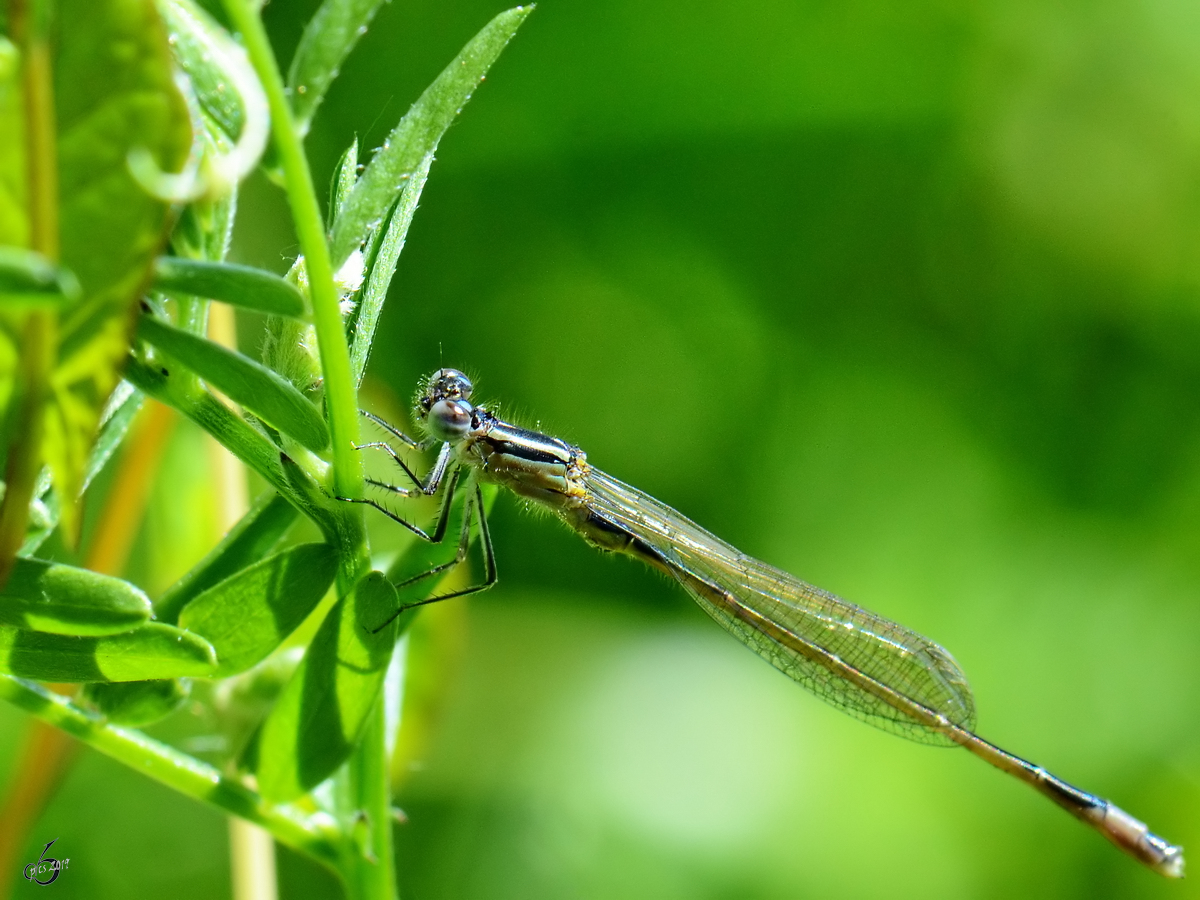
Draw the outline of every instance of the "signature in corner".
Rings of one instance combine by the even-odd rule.
[[[53,883],[68,866],[69,858],[59,859],[52,858],[47,856],[51,846],[59,839],[55,838],[46,844],[37,862],[27,864],[22,872],[27,881],[31,881],[44,886]],[[40,877],[49,873],[49,877],[44,880]]]

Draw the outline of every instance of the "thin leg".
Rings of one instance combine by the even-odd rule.
[[[460,535],[460,542],[455,559],[443,564],[437,565],[426,571],[394,585],[398,589],[445,571],[464,561],[469,553],[472,508],[479,510],[481,536],[485,557],[485,581],[482,587],[468,589],[468,593],[491,586],[496,580],[496,570],[494,552],[486,519],[482,509],[482,496],[476,484],[474,498],[469,501],[470,505],[467,509]],[[426,599],[413,604],[407,604],[404,608],[421,605],[451,596],[461,596],[457,593],[455,594]]]
[[[388,451],[416,486],[415,490],[400,487],[372,479],[365,479],[368,483],[404,497],[423,496],[431,496],[436,493],[451,462],[451,451],[449,443],[443,443],[436,460],[426,480],[422,482],[395,453],[394,449],[382,442],[382,447]],[[357,449],[376,446],[372,444],[356,446]]]
[[[404,488],[370,478],[366,478],[365,481],[370,486],[377,487],[404,498],[422,497],[427,496],[419,489],[412,489]]]
[[[405,473],[414,485],[426,496],[435,493],[449,461],[450,449],[448,444],[443,443],[433,469],[425,482],[418,478],[390,444],[384,441],[376,441],[354,446],[359,450],[368,448],[384,450]],[[417,441],[400,431],[385,420],[365,410],[359,409],[360,414],[378,425],[410,448],[418,450],[428,450],[435,442],[431,439]],[[403,496],[411,496],[389,485],[379,485],[390,488]]]
[[[399,466],[418,489],[423,489],[423,483],[408,466],[391,445],[383,441],[379,441],[362,444],[351,444],[355,450],[372,449],[378,449],[386,451],[394,462]],[[398,493],[402,490],[398,488],[393,489]],[[406,491],[405,496],[410,495]]]
[[[480,583],[464,589],[403,605],[401,611],[439,601],[480,592],[494,586],[498,579],[494,551],[483,506],[480,488],[476,485],[474,489],[474,498],[468,501],[470,505],[466,511],[460,548],[460,556],[450,563],[436,567],[428,574],[451,567],[464,559],[469,548],[469,535],[472,507],[479,515],[481,544],[484,552],[485,570],[484,580]],[[407,584],[426,576],[422,575],[402,582],[397,587]]]
[[[398,589],[405,587],[446,571],[464,561],[469,553],[470,541],[470,511],[468,507],[460,533],[459,545],[455,557],[448,562],[436,565],[427,570],[393,585]]]
[[[455,467],[450,477],[450,481],[443,496],[437,522],[432,535],[393,512],[382,504],[370,498],[353,498],[337,497],[339,501],[368,505],[400,524],[425,541],[435,544],[440,543],[444,537],[447,527],[451,502],[462,471]],[[406,490],[380,484],[381,487],[387,487],[404,496],[408,496]]]
[[[454,560],[434,567],[427,571],[397,584],[397,588],[411,584],[442,572],[464,561],[469,551],[472,509],[479,511],[480,537],[485,559],[485,577],[481,583],[459,590],[400,606],[391,617],[371,632],[377,633],[386,627],[402,613],[413,608],[448,599],[465,596],[484,591],[495,585],[498,579],[494,550],[489,531],[480,488],[476,483],[473,497],[467,499],[459,548]]]
[[[360,409],[359,413],[384,429],[408,446],[413,449],[426,449],[426,445],[413,439],[397,429],[385,420],[365,410]]]
[[[385,489],[402,497],[431,496],[437,492],[447,471],[451,466],[451,452],[449,443],[443,443],[437,459],[425,483],[421,482],[396,455],[394,449],[384,443],[386,448],[417,486],[416,490],[402,488],[372,479],[366,479],[368,484]],[[339,501],[364,504],[376,509],[425,540],[435,543],[440,542],[448,515],[449,501],[454,491],[459,471],[456,466],[451,484],[443,499],[439,519],[436,537],[432,537],[423,530],[396,514],[377,501],[367,498],[335,497]]]
[[[442,443],[435,463],[425,481],[421,481],[392,447],[385,442],[371,442],[365,444],[353,445],[356,450],[372,448],[385,450],[404,472],[422,495],[431,496],[436,492],[451,460],[451,449],[448,443]],[[416,496],[410,489],[404,489],[381,482],[371,481],[374,485],[386,488],[402,496]]]
[[[435,494],[451,462],[451,449],[449,443],[442,443],[436,461],[427,478],[425,484],[421,485],[422,492],[429,496]]]

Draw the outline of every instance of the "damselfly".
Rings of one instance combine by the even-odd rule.
[[[412,449],[441,448],[426,479],[418,478],[393,447],[384,442],[363,445],[387,450],[409,479],[411,488],[370,481],[400,497],[432,496],[446,485],[436,526],[429,534],[372,499],[354,500],[373,506],[428,541],[441,541],[445,533],[452,496],[461,489],[467,496],[457,558],[417,578],[441,573],[466,557],[474,516],[478,516],[486,573],[481,584],[414,603],[397,610],[484,590],[496,582],[496,569],[479,483],[499,484],[553,512],[594,547],[635,557],[676,579],[709,615],[759,655],[824,700],[855,717],[890,732],[927,745],[961,746],[1003,771],[1018,778],[1094,828],[1127,853],[1167,877],[1183,876],[1183,850],[1150,832],[1147,826],[1106,800],[1076,787],[975,735],[976,712],[966,677],[949,652],[925,637],[739,552],[664,504],[591,466],[582,450],[556,438],[509,424],[487,409],[471,404],[472,384],[460,371],[442,368],[428,379],[418,394],[414,412],[428,438],[417,442],[374,416],[369,416]]]

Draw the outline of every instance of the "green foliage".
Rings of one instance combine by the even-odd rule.
[[[58,48],[56,107],[59,134],[62,210],[62,261],[80,278],[85,294],[81,304],[63,320],[63,360],[69,360],[78,345],[87,345],[116,318],[123,328],[164,237],[167,205],[149,196],[131,177],[125,160],[133,148],[147,148],[168,172],[181,166],[191,142],[190,118],[174,83],[165,32],[149,0],[65,0],[58,10],[63,22],[70,23]]]
[[[333,582],[337,567],[337,555],[329,544],[300,544],[245,568],[203,592],[184,607],[179,619],[180,627],[206,638],[216,650],[218,662],[214,677],[225,677],[245,671],[263,660],[281,644],[312,612]]]
[[[295,522],[298,516],[298,509],[278,494],[268,491],[260,496],[251,508],[204,559],[173,585],[155,604],[156,618],[175,624],[181,610],[197,596],[248,568],[271,552]]]
[[[68,0],[59,4],[58,14],[72,26],[62,32],[55,62],[55,116],[57,127],[62,264],[77,276],[83,291],[80,301],[61,311],[57,360],[51,378],[44,455],[54,474],[64,528],[69,535],[77,529],[75,504],[83,483],[83,472],[102,408],[117,381],[126,350],[129,322],[169,225],[167,204],[148,195],[130,174],[125,160],[134,149],[148,150],[165,170],[174,171],[185,161],[192,133],[186,107],[174,83],[165,35],[151,0]]]
[[[150,618],[152,608],[149,600],[142,591],[124,580],[68,565],[23,557],[17,561],[7,583],[0,592],[0,625],[64,635],[98,636],[115,634],[135,628]]]
[[[347,759],[365,729],[372,709],[376,706],[397,634],[396,620],[380,628],[398,609],[396,590],[381,572],[372,572],[359,582],[351,596],[341,598],[324,620],[301,663],[266,720],[246,759],[253,768],[264,796],[280,802],[293,799],[328,778]]]
[[[7,138],[0,142],[0,245],[11,245],[19,249],[28,244],[28,224],[26,212],[27,192],[24,144],[24,128],[20,71],[20,52],[6,36],[0,34],[0,132]]]
[[[233,138],[241,133],[245,125],[245,105],[238,91],[231,89],[234,82],[220,50],[229,37],[207,11],[189,0],[166,0],[158,6],[171,38],[173,56],[185,75],[206,121],[226,137]]]
[[[749,551],[940,638],[975,678],[987,733],[1095,786],[1194,844],[1196,576],[1195,303],[1196,70],[1187,6],[1120,1],[1096,8],[876,3],[701,5],[617,2],[555,5],[439,149],[437,189],[404,250],[402,315],[376,317],[391,276],[388,236],[406,237],[398,206],[417,201],[419,173],[383,186],[363,251],[365,280],[344,323],[356,382],[377,339],[372,369],[404,397],[417,375],[443,364],[472,366],[485,397],[511,398],[587,449],[593,462],[657,494]],[[439,739],[399,799],[414,823],[398,832],[406,893],[429,896],[957,896],[985,884],[997,895],[1156,896],[1156,886],[1064,818],[961,758],[905,746],[826,714],[708,627],[683,628],[668,585],[597,559],[552,527],[512,517],[496,529],[507,597],[473,605],[471,653],[452,603],[421,619],[452,652],[414,657],[448,696]],[[347,765],[288,812],[197,761],[205,753],[228,772],[244,737],[269,713],[324,608],[288,644],[244,676],[199,684],[193,702],[159,727],[188,756],[3,676],[0,694],[181,792],[250,817],[269,814],[277,838],[338,869],[352,897],[369,895],[352,871],[363,846],[330,848],[297,823],[332,836],[366,831],[378,811],[353,790],[369,767],[372,738],[349,750]],[[141,341],[129,377],[218,436],[278,492],[158,602],[159,619],[172,623],[190,600],[277,552],[302,508],[343,560],[339,595],[387,557],[366,543],[330,497],[327,458],[280,450],[275,431],[224,407],[180,360],[164,376]],[[319,182],[355,132],[370,148],[379,111],[412,98],[495,7],[419,2],[386,8],[315,122],[309,148]],[[78,776],[47,819],[89,834],[85,857],[128,895],[140,876],[157,888],[190,852],[211,871],[224,850],[224,828],[189,829],[180,853],[118,872],[129,848],[86,824],[89,808],[150,822],[181,821],[158,793],[144,793],[154,815],[136,815],[137,783]],[[257,117],[218,54],[225,30],[188,3],[162,3],[205,154],[228,148]],[[16,47],[0,45],[0,213],[27,204]],[[182,202],[172,255],[223,259],[235,200],[230,194]],[[309,25],[291,70],[315,70],[302,129],[355,34]],[[239,259],[296,255],[293,225],[248,202]],[[140,585],[165,584],[197,558],[175,547],[160,561],[140,545],[126,574]],[[56,523],[58,501],[34,466],[29,553]],[[153,503],[200,522],[214,518],[212,498],[187,495],[167,476]],[[142,391],[116,402],[87,468],[112,457]],[[0,407],[12,396],[22,331],[8,324],[0,340]],[[202,335],[207,302],[179,296],[161,310],[180,329]],[[334,170],[330,222],[357,186],[357,147]],[[151,685],[135,682],[87,689],[111,715]],[[453,548],[416,546],[386,570],[399,581]],[[322,399],[319,367],[301,385],[323,414],[352,412],[341,395]],[[302,3],[273,0],[267,11],[286,44]],[[317,18],[351,23],[371,6],[326,5]],[[936,858],[947,876],[935,882],[904,860]],[[103,508],[107,479],[96,478],[88,508]],[[188,446],[182,465],[207,466],[202,449]],[[325,711],[342,751],[341,708]],[[419,601],[431,586],[416,582],[398,600]],[[75,559],[53,540],[39,554]],[[6,422],[4,446],[29,423]],[[278,742],[281,766],[301,748]],[[169,543],[178,528],[147,521]]]
[[[6,41],[0,49],[0,126],[6,137],[0,156],[0,244],[12,245],[7,258],[26,247],[44,257],[41,282],[55,285],[65,301],[30,316],[10,304],[0,311],[0,342],[12,345],[0,355],[0,407],[7,406],[14,456],[21,464],[11,470],[0,544],[0,556],[14,551],[32,489],[42,459],[53,473],[64,538],[73,543],[80,525],[76,505],[83,486],[86,461],[103,406],[118,379],[132,314],[153,258],[164,241],[168,225],[167,204],[146,194],[129,173],[125,159],[136,150],[150,153],[166,167],[178,167],[187,156],[191,129],[185,104],[174,84],[165,36],[150,0],[111,0],[83,3],[60,3],[58,13],[73,24],[50,46],[37,18],[24,34],[29,66],[17,67],[17,49]],[[5,388],[13,379],[20,347],[19,392]],[[46,172],[32,189],[27,176],[32,170]]]
[[[746,550],[937,637],[953,650],[977,687],[985,733],[1105,792],[1186,843],[1197,841],[1196,529],[1196,240],[1195,15],[1190,5],[1116,0],[1098,6],[631,2],[548,5],[462,122],[439,146],[435,186],[403,253],[399,310],[373,321],[366,293],[386,294],[384,239],[418,176],[387,186],[363,251],[367,278],[345,323],[356,380],[376,339],[372,373],[405,399],[416,377],[442,364],[471,366],[483,397],[507,399],[588,450],[591,461],[664,499]],[[1160,896],[1163,888],[1068,820],[964,757],[907,746],[827,713],[710,627],[663,581],[605,559],[502,502],[496,530],[505,596],[471,604],[470,653],[458,603],[420,614],[440,651],[410,649],[408,666],[438,688],[427,718],[442,727],[398,797],[413,823],[398,831],[403,893],[425,897],[964,896]],[[354,792],[369,744],[288,814],[227,777],[243,738],[268,714],[321,614],[244,677],[199,683],[192,702],[158,728],[187,755],[0,675],[0,694],[189,796],[269,822],[278,839],[339,870],[351,896],[366,896],[347,861],[359,852],[287,827],[305,821],[339,835],[366,805]],[[77,833],[93,894],[175,891],[215,896],[227,837],[215,815],[190,829],[169,794],[93,767],[68,780],[43,826]],[[334,171],[329,222],[356,183],[357,153],[333,166],[355,132],[366,149],[496,7],[418,2],[384,7],[314,123],[308,149],[318,183]],[[129,377],[218,436],[267,480],[289,525],[304,509],[347,561],[342,594],[399,530],[377,522],[370,552],[332,508],[324,462],[302,452],[282,461],[274,436],[202,391],[182,364],[163,377],[141,343]],[[172,0],[162,4],[203,140],[231,144],[254,117],[211,47],[228,35],[198,8]],[[286,546],[273,525],[256,533],[252,514],[242,537],[158,598],[159,618],[173,623],[189,599]],[[26,203],[16,48],[0,40],[0,213]],[[295,232],[257,187],[243,198],[239,257],[272,265],[297,253]],[[183,202],[171,254],[223,259],[233,200]],[[165,584],[196,559],[177,547],[160,562],[140,543],[126,574],[140,585]],[[189,496],[167,478],[153,503],[199,522],[214,518],[212,497]],[[283,857],[284,896],[332,895],[297,856]],[[27,554],[57,518],[45,475],[36,481]],[[297,35],[296,14],[317,4],[274,0],[265,8],[282,47]],[[0,407],[11,393],[21,331],[0,337]],[[164,309],[178,327],[201,334],[206,303],[185,299]],[[161,852],[131,868],[128,841],[140,827]],[[115,407],[114,426],[142,402],[137,390]],[[97,478],[88,509],[103,508],[107,479]],[[187,446],[182,464],[207,466],[202,448]],[[388,577],[420,572],[405,553]],[[908,860],[938,858],[939,878]],[[69,555],[52,539],[39,555]]]
[[[333,228],[331,247],[335,267],[340,266],[380,223],[405,182],[417,172],[425,158],[433,153],[442,137],[507,44],[533,8],[529,6],[513,9],[498,15],[471,40],[422,95],[392,131],[340,207]]]
[[[42,255],[21,248],[0,246],[0,304],[64,304],[79,298],[80,290],[78,281],[70,271],[55,265]]]
[[[165,679],[163,680],[123,682],[116,683],[96,682],[85,684],[82,694],[107,720],[116,724],[132,727],[143,727],[165,718],[178,709],[190,696],[190,682],[182,679]]]
[[[357,181],[358,177],[358,159],[359,145],[356,137],[343,153],[339,163],[335,168],[330,190],[331,201],[330,206],[334,218]],[[375,229],[372,234],[372,239],[376,239],[379,229]]]
[[[99,433],[93,446],[85,472],[84,485],[85,490],[99,473],[112,458],[126,436],[134,419],[143,406],[144,395],[127,383],[122,383],[110,397],[108,406],[104,412]]]
[[[280,431],[294,438],[303,446],[318,453],[329,445],[328,429],[314,406],[288,381],[269,368],[243,355],[210,341],[157,320],[147,315],[139,320],[138,335],[194,372],[214,387]]]
[[[369,275],[361,291],[357,305],[348,318],[351,341],[350,349],[352,370],[356,385],[361,383],[374,341],[376,327],[401,252],[433,160],[432,151],[419,163],[417,168],[406,181],[385,228],[381,226],[373,231],[368,254]]]
[[[155,265],[153,287],[164,292],[175,292],[208,299],[218,300],[251,310],[301,319],[306,315],[304,297],[294,284],[263,270],[228,263],[160,256]]]
[[[97,637],[76,637],[30,631],[24,629],[0,626],[0,672],[23,678],[52,682],[122,682],[210,675],[215,671],[216,656],[212,646],[201,637],[165,624],[148,623],[122,633]]]
[[[19,44],[0,39],[0,352],[0,434],[11,474],[0,524],[0,548],[22,546],[0,598],[0,695],[111,756],[201,801],[268,826],[276,837],[336,870],[352,897],[382,899],[391,893],[388,753],[381,696],[397,638],[415,614],[394,618],[401,599],[388,576],[373,570],[361,506],[337,502],[331,484],[361,487],[361,460],[345,423],[358,423],[353,393],[362,379],[377,325],[438,141],[529,10],[513,10],[494,19],[422,96],[359,180],[357,141],[345,155],[329,197],[338,239],[328,236],[299,143],[340,66],[380,4],[328,0],[309,24],[291,68],[291,109],[256,11],[247,0],[229,0],[226,11],[241,31],[237,39],[192,0],[59,2],[56,43],[41,26],[23,37],[37,59],[51,59],[54,92],[22,73]],[[99,474],[119,452],[146,397],[173,406],[266,480],[270,488],[212,550],[151,603],[135,582],[29,556],[40,547],[73,559],[78,499],[86,491],[109,512],[133,501],[123,493],[136,468],[124,467],[115,488]],[[303,255],[288,279],[225,261],[237,202],[237,182],[257,163],[269,127]],[[180,721],[192,678],[203,680],[185,714],[212,716],[214,731],[229,742],[221,764],[234,768],[246,734],[258,733],[241,767],[255,771],[261,795],[133,729]],[[263,363],[205,337],[210,301],[267,314]],[[453,570],[467,544],[411,547],[403,565]],[[326,240],[365,244],[360,270],[331,277]],[[315,523],[327,540],[280,547],[301,512]],[[26,680],[84,683],[78,701],[53,696]],[[419,578],[404,586],[403,601],[419,603],[437,579]],[[333,777],[341,787],[289,805]],[[330,807],[338,827],[311,813],[316,803]],[[461,529],[464,496],[453,499],[453,528]],[[188,501],[154,496],[151,510]],[[204,515],[201,509],[170,509],[170,516]],[[38,123],[58,123],[57,143]],[[169,235],[168,202],[180,209]],[[339,599],[320,605],[332,585]],[[57,527],[65,540],[46,542]]]
[[[122,382],[112,394],[102,415],[99,433],[91,450],[85,470],[83,487],[85,491],[113,457],[122,444],[135,417],[142,407],[144,395],[126,382]],[[25,540],[19,552],[19,556],[32,556],[58,525],[59,505],[47,472],[43,472],[31,510],[31,517]]]
[[[271,440],[207,391],[196,387],[194,378],[177,369],[174,376],[163,368],[152,369],[136,358],[130,358],[125,373],[128,381],[151,397],[173,406],[211,434],[326,532],[334,531],[330,510],[332,502],[321,490],[310,473],[297,467]]]
[[[366,30],[383,0],[325,0],[306,26],[289,69],[287,83],[296,126],[301,135],[308,133],[311,121],[346,57]]]

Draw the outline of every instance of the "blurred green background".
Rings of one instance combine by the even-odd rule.
[[[594,464],[664,500],[747,552],[919,630],[949,647],[973,681],[982,735],[1123,806],[1170,839],[1200,851],[1200,6],[1181,0],[1100,0],[1096,3],[707,0],[544,0],[443,142],[400,264],[371,368],[382,407],[404,408],[418,377],[443,364],[466,369],[504,413],[582,445]],[[631,562],[600,556],[560,526],[501,496],[492,520],[502,582],[493,592],[430,613],[412,648],[419,709],[414,765],[397,776],[399,875],[404,898],[819,898],[1200,897],[1196,879],[1172,884],[1139,867],[1042,798],[965,753],[918,746],[859,724],[814,700],[718,629],[679,589]],[[95,755],[85,753],[38,827],[35,843],[59,835],[73,870],[53,887],[59,897],[221,897],[229,891],[223,820]],[[462,44],[502,6],[477,0],[398,0],[384,7],[322,107],[308,145],[322,184],[353,134],[372,148]],[[282,272],[295,251],[280,192],[259,178],[244,191],[235,257]],[[265,14],[285,61],[314,2],[272,0]],[[284,852],[283,897],[331,896],[336,889],[318,870]],[[152,516],[179,515],[181,492],[204,493],[180,450]],[[149,529],[134,568],[177,572],[205,549],[157,546]],[[22,718],[0,708],[0,763],[7,767]]]

